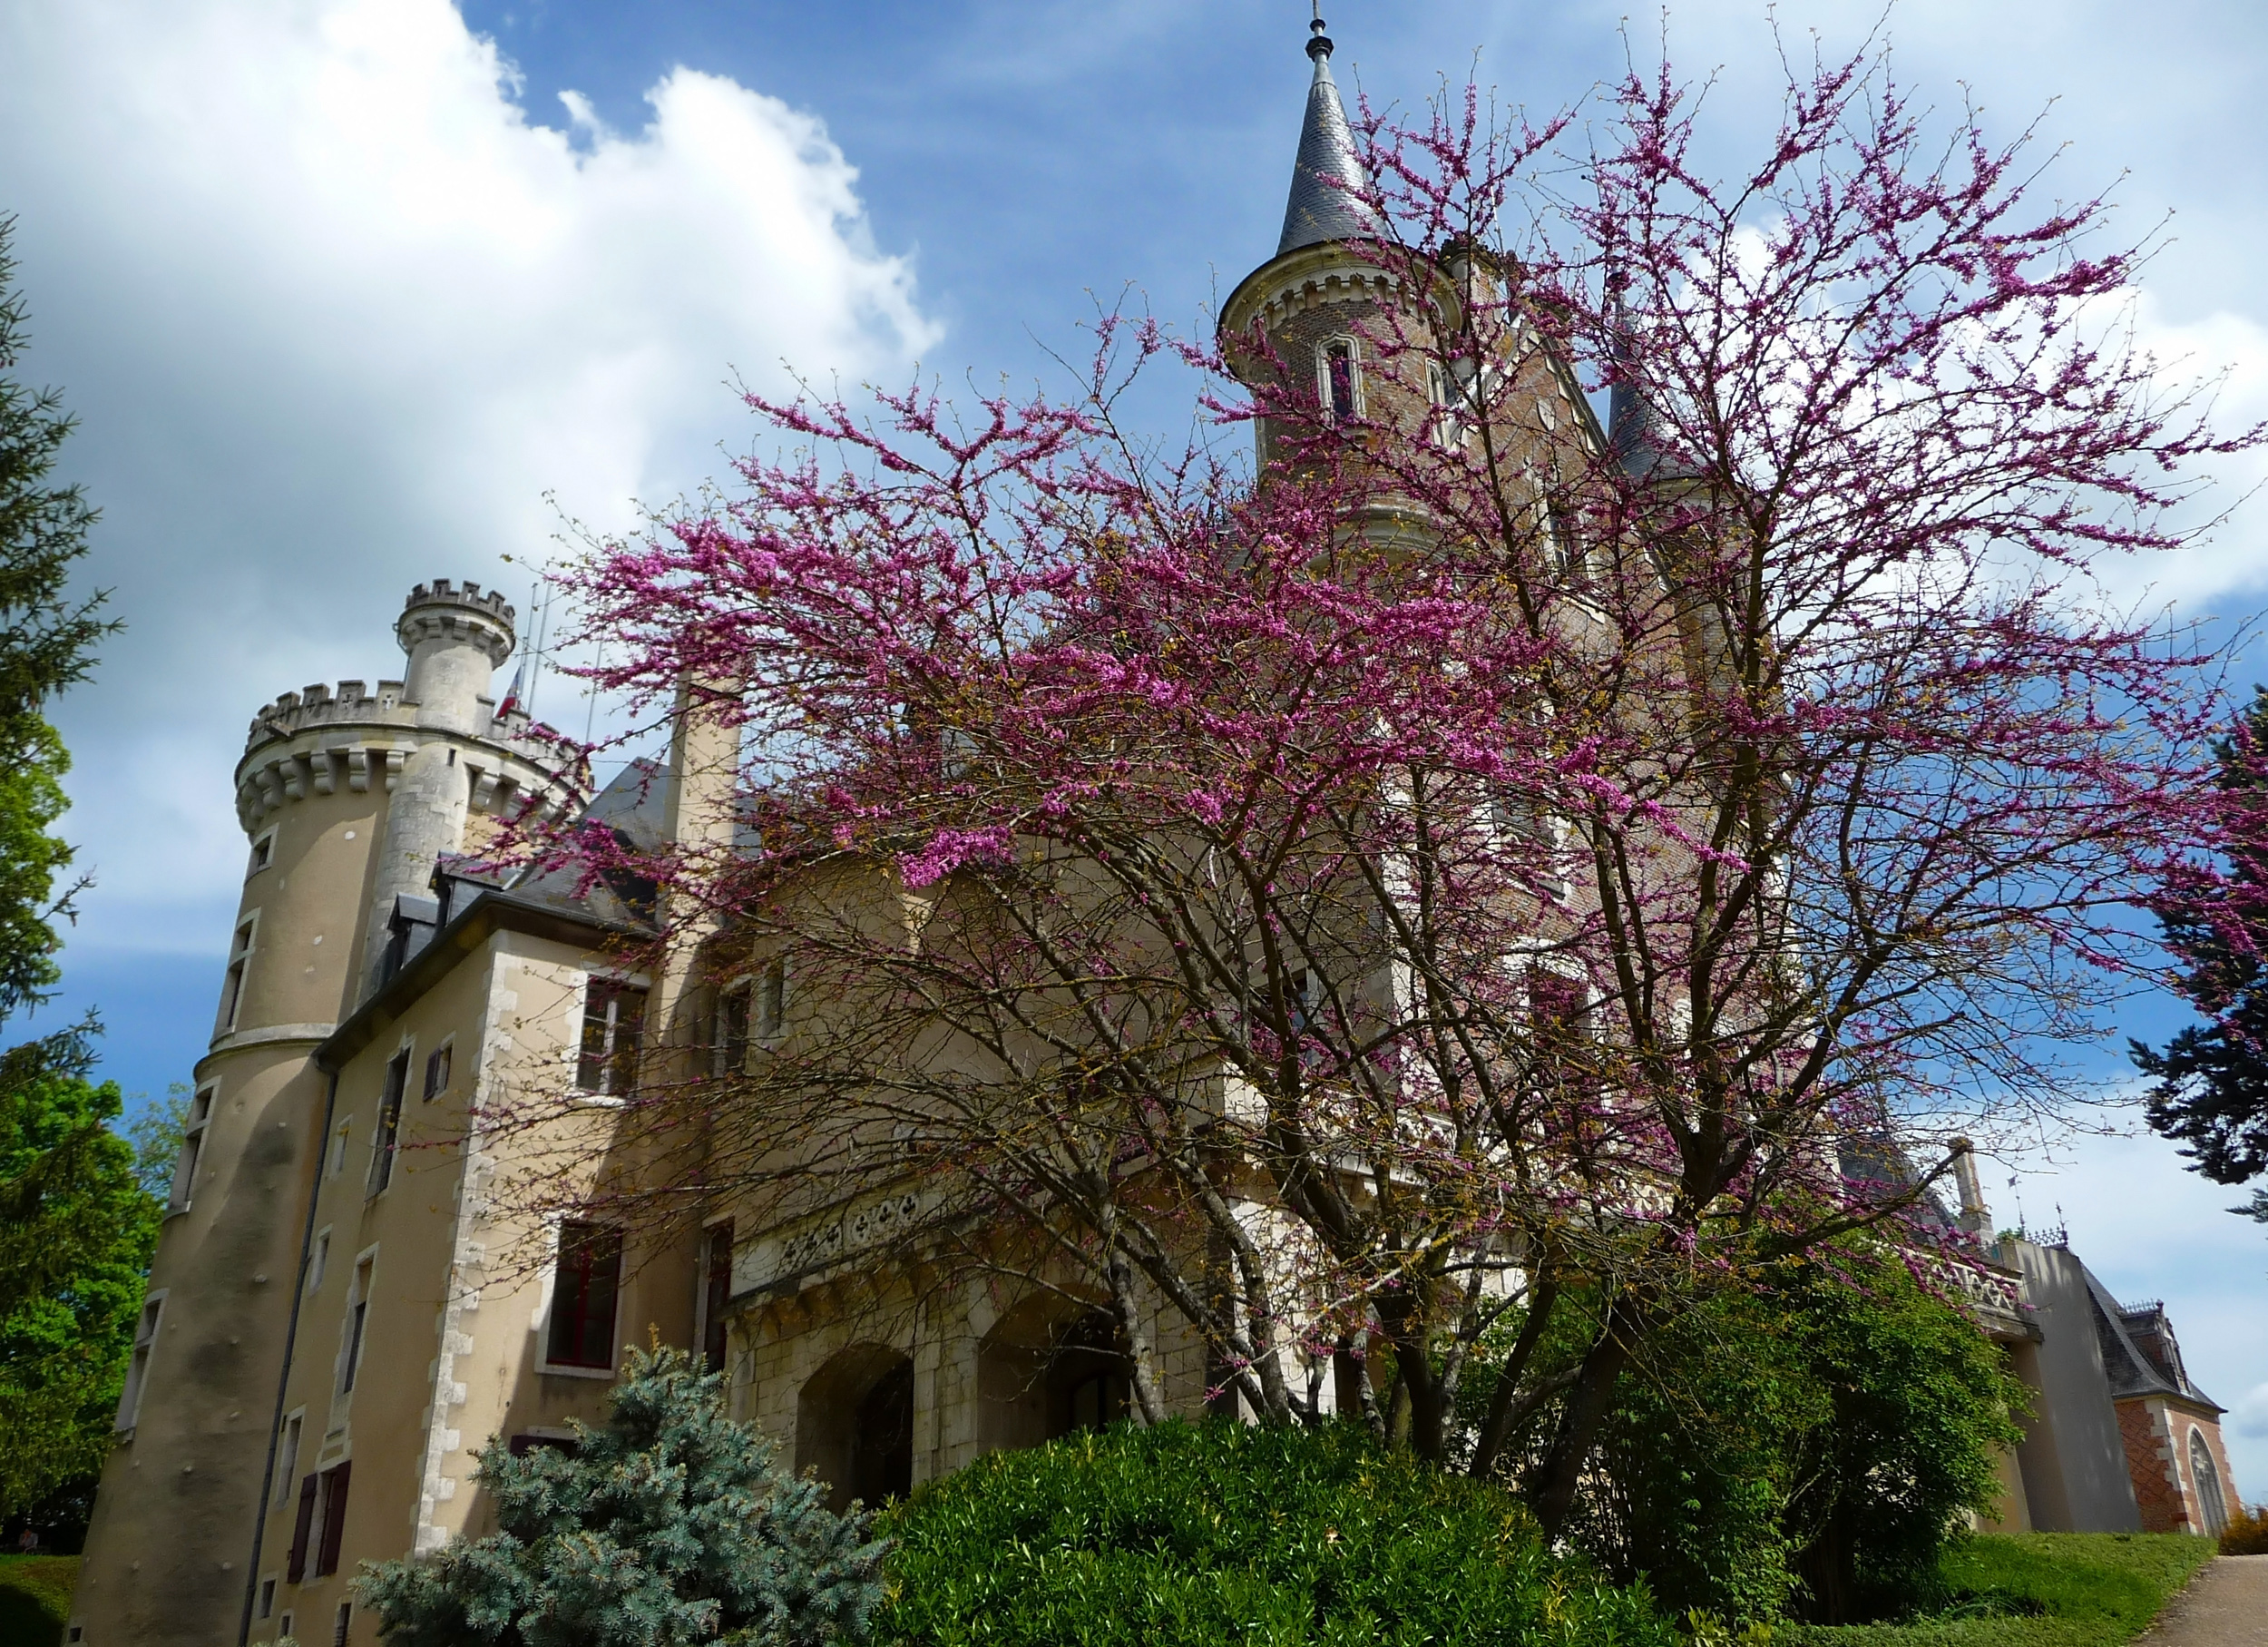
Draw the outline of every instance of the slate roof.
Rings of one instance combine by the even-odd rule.
[[[2164,1305],[2153,1303],[2130,1309],[2119,1304],[2090,1271],[2085,1271],[2105,1370],[2114,1399],[2166,1395],[2222,1411],[2188,1377]]]
[[[1372,182],[1359,158],[1329,65],[1333,44],[1317,20],[1306,48],[1315,66],[1277,257],[1305,246],[1361,238],[1385,239],[1384,227],[1365,199]]]

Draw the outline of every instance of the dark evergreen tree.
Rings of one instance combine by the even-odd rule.
[[[57,894],[54,884],[71,862],[71,850],[52,830],[66,804],[60,784],[69,758],[44,712],[50,698],[91,671],[95,642],[116,626],[99,617],[103,593],[73,598],[67,585],[96,516],[79,488],[51,483],[57,455],[75,423],[62,408],[59,390],[29,388],[15,375],[27,340],[25,303],[14,285],[14,263],[9,252],[14,219],[0,219],[0,1019],[26,1005],[56,980],[54,922],[70,915],[71,887]]]
[[[426,1555],[366,1566],[357,1586],[386,1641],[401,1647],[656,1647],[717,1642],[760,1646],[866,1641],[879,1598],[882,1544],[868,1539],[866,1516],[829,1512],[823,1485],[774,1469],[770,1445],[758,1430],[725,1417],[719,1375],[699,1373],[685,1354],[667,1348],[633,1353],[603,1428],[580,1427],[575,1447],[540,1448],[516,1459],[500,1441],[482,1451],[476,1480],[494,1502],[497,1532]]]
[[[110,1129],[121,1108],[117,1088],[92,1083],[93,1018],[0,1054],[0,1516],[14,1516],[44,1498],[83,1501],[105,1452],[158,1218],[158,1206],[135,1182],[133,1149]],[[96,642],[116,626],[99,616],[103,594],[73,595],[69,583],[96,515],[78,487],[54,484],[57,456],[73,425],[54,388],[29,388],[16,373],[26,341],[26,304],[13,284],[12,219],[0,218],[0,1022],[36,1001],[58,977],[56,929],[83,883],[63,883],[73,854],[54,829],[66,804],[62,786],[68,755],[45,714],[51,698],[88,675]]]
[[[2184,966],[2177,989],[2206,1022],[2180,1030],[2161,1050],[2132,1042],[2134,1062],[2153,1080],[2146,1112],[2152,1129],[2183,1145],[2197,1171],[2218,1183],[2235,1184],[2268,1171],[2268,689],[2256,689],[2255,698],[2217,748],[2230,845],[2225,872],[2167,887],[2155,901],[2167,946]]]

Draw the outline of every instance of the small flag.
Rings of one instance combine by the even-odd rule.
[[[505,697],[495,711],[495,717],[500,720],[513,713],[519,708],[524,687],[527,662],[523,655],[517,668]]]

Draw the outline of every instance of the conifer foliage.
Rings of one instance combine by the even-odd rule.
[[[726,1417],[718,1375],[700,1373],[682,1352],[659,1348],[632,1354],[605,1427],[581,1430],[577,1446],[540,1448],[516,1458],[501,1440],[483,1451],[477,1480],[496,1506],[497,1532],[427,1555],[367,1565],[358,1591],[393,1647],[671,1647],[677,1643],[802,1644],[868,1640],[884,1545],[868,1538],[866,1516],[829,1512],[823,1485],[777,1471],[762,1433]]]
[[[2268,1172],[2268,968],[2262,951],[2268,930],[2268,689],[2261,689],[2217,749],[2228,861],[2224,874],[2179,874],[2157,907],[2168,946],[2185,966],[2176,988],[2208,1021],[2180,1030],[2162,1050],[2133,1043],[2135,1062],[2154,1082],[2146,1112],[2153,1129],[2186,1146],[2198,1172],[2217,1183],[2238,1183]],[[2268,1200],[2258,1191],[2247,1215],[2268,1218]]]

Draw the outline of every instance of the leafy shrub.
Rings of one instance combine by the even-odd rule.
[[[633,1353],[604,1428],[579,1427],[576,1449],[540,1448],[519,1459],[494,1442],[481,1453],[478,1480],[495,1500],[499,1532],[424,1556],[366,1565],[357,1588],[390,1647],[669,1647],[722,1640],[749,1647],[863,1641],[880,1592],[880,1546],[866,1541],[863,1516],[837,1516],[825,1508],[823,1485],[771,1469],[771,1446],[759,1431],[724,1417],[718,1375],[701,1375],[680,1351]]]
[[[917,1493],[882,1522],[896,1546],[889,1561],[892,1598],[879,1620],[883,1639],[928,1647],[1209,1647],[1221,1643],[1427,1643],[1432,1647],[1561,1643],[1597,1647],[1674,1647],[1676,1633],[1641,1585],[1613,1587],[1583,1564],[1546,1552],[1530,1515],[1507,1493],[1382,1451],[1361,1427],[1338,1423],[1313,1431],[1216,1421],[1080,1435],[1033,1451],[991,1456]]]
[[[2143,1631],[2213,1553],[2210,1542],[2185,1534],[1981,1534],[1959,1542],[1941,1560],[1933,1589],[1941,1600],[1938,1612],[1903,1622],[1832,1627],[1782,1626],[1775,1647],[2117,1647]]]
[[[2220,1553],[2229,1555],[2268,1554],[2268,1504],[2247,1509],[2240,1504],[2219,1537]]]
[[[1696,1292],[1624,1377],[1569,1532],[1613,1579],[1644,1578],[1667,1608],[1705,1610],[1739,1624],[1774,1618],[1792,1609],[1821,1623],[1904,1612],[1932,1603],[1937,1572],[1964,1511],[1989,1509],[1999,1489],[1994,1451],[2020,1438],[2010,1415],[2028,1397],[1988,1339],[1953,1308],[1922,1289],[1897,1259],[1858,1240],[1733,1287]],[[1468,1414],[1485,1403],[1491,1380],[1485,1365],[1470,1371],[1458,1400]],[[1579,1355],[1589,1323],[1579,1319],[1558,1356]],[[1524,1446],[1532,1454],[1555,1415],[1546,1409]]]

